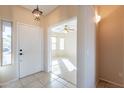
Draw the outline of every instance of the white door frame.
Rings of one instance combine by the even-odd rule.
[[[38,26],[35,26],[35,25],[25,24],[25,23],[17,22],[15,27],[16,27],[16,31],[18,32],[16,33],[16,39],[17,41],[16,41],[16,50],[15,51],[16,51],[16,62],[17,62],[17,66],[16,66],[17,72],[16,72],[17,78],[19,79],[20,77],[19,47],[20,45],[19,45],[19,30],[18,27],[19,25],[25,25],[25,26],[29,26],[29,27],[37,27],[40,28],[41,30],[44,30],[42,28]],[[43,56],[44,45],[42,45],[41,52]],[[44,62],[44,58],[42,57],[41,61],[42,60],[42,62]],[[43,63],[43,71],[44,71],[44,63]],[[43,40],[42,40],[42,43],[41,44],[44,44]],[[43,34],[42,35],[43,35]],[[43,38],[42,38],[43,39]]]

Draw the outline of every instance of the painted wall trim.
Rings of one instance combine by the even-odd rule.
[[[124,87],[124,85],[117,83],[114,82],[100,77],[99,80],[101,80],[109,83],[120,87]]]

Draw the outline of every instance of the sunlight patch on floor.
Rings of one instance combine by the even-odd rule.
[[[76,84],[76,66],[72,63],[74,62],[69,61],[71,60],[67,58],[55,58],[52,62],[52,74],[53,72],[56,76],[57,75],[62,78],[74,84]]]
[[[57,65],[58,65],[58,60],[53,60],[52,62],[52,66]]]
[[[59,65],[53,65],[52,68],[52,72],[54,72],[58,75],[61,74],[61,69]]]
[[[68,71],[72,71],[77,69],[76,68],[71,62],[69,59],[62,59],[62,60],[64,64],[68,70]]]

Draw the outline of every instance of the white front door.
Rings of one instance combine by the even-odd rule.
[[[18,57],[19,63],[19,73],[20,78],[24,77],[31,74],[38,72],[43,70],[43,38],[42,34],[43,36],[42,32],[43,33],[41,29],[39,27],[33,26],[22,24],[18,24],[17,29],[18,27],[18,51],[19,59]]]

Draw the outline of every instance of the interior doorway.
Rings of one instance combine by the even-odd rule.
[[[48,68],[51,73],[52,71],[52,73],[57,75],[61,78],[65,79],[65,80],[70,82],[76,85],[76,79],[77,65],[76,67],[77,63],[77,18],[73,18],[73,19],[68,20],[50,28],[48,35],[48,47],[49,45],[48,51],[49,59],[48,66],[49,64]]]

